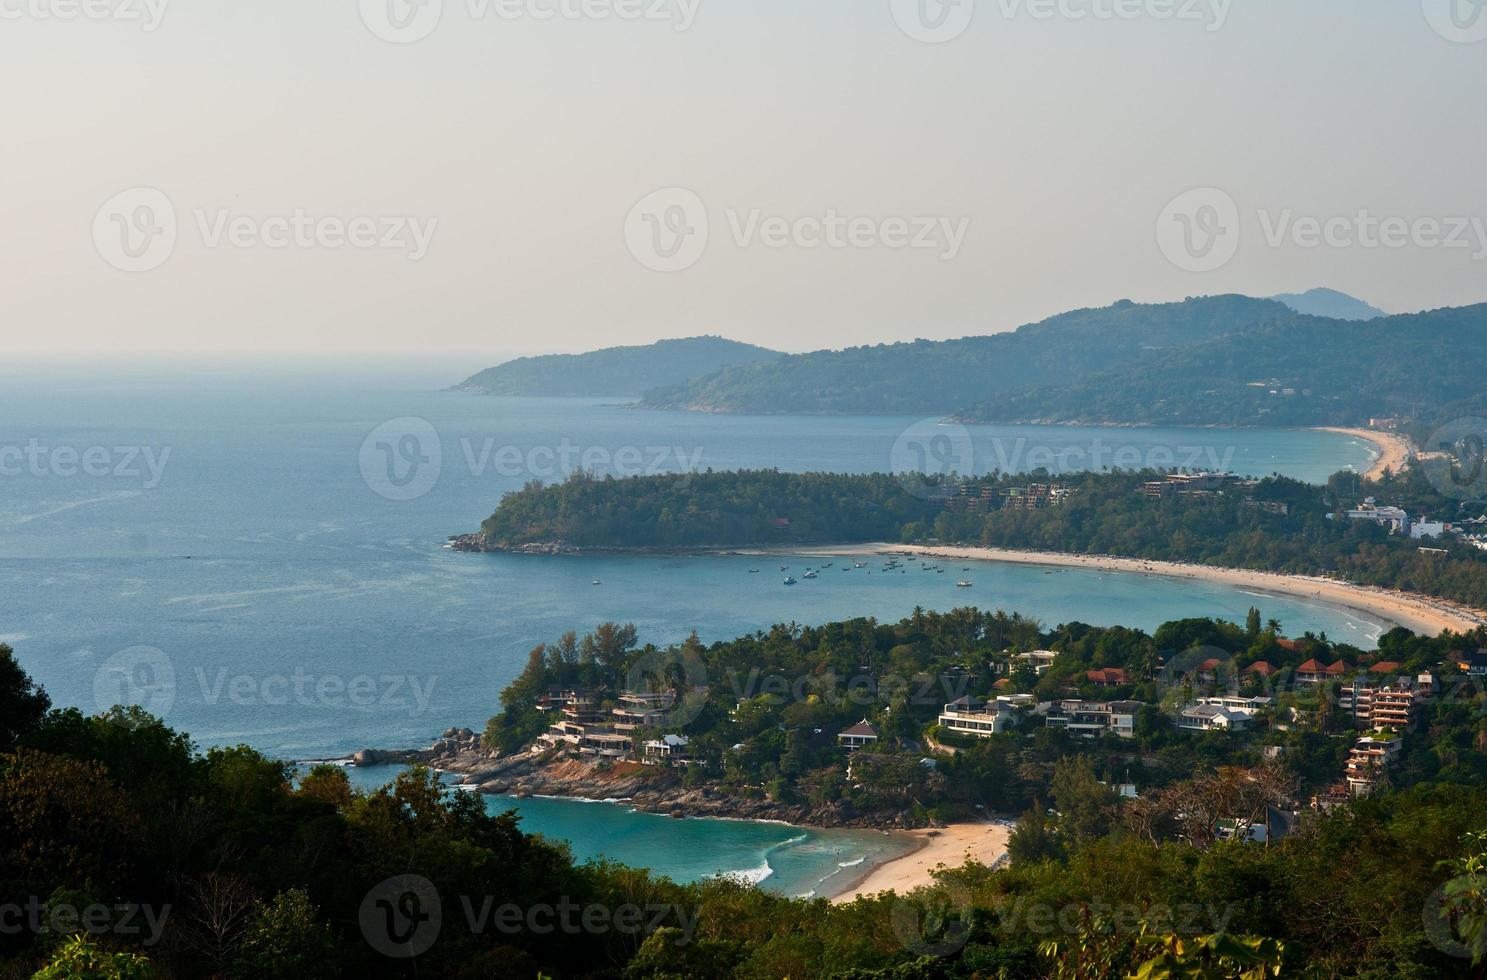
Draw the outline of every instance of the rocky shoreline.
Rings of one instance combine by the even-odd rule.
[[[520,797],[545,796],[621,802],[640,810],[679,818],[702,817],[776,821],[809,827],[899,830],[941,825],[916,819],[909,810],[862,812],[847,804],[790,804],[723,793],[713,787],[685,787],[679,770],[627,762],[601,764],[556,753],[520,752],[504,756],[483,746],[480,737],[469,729],[449,729],[430,748],[422,750],[363,750],[352,757],[353,766],[407,765],[420,764],[459,776],[458,783],[485,794]]]

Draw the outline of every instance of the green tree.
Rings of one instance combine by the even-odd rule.
[[[16,660],[12,647],[0,642],[0,753],[11,751],[21,739],[35,730],[50,707],[50,699],[44,690],[33,682]]]
[[[65,942],[45,967],[33,974],[32,980],[154,980],[157,974],[150,960],[139,953],[109,951],[83,936],[75,936]]]
[[[319,920],[317,910],[305,892],[297,888],[276,894],[271,902],[256,902],[252,919],[236,952],[232,970],[234,975],[252,979],[314,980],[338,976],[334,939],[327,925]]]

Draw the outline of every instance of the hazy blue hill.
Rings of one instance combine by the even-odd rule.
[[[1369,320],[1388,315],[1381,310],[1361,300],[1341,292],[1326,288],[1315,288],[1304,293],[1276,295],[1272,298],[1303,314],[1350,321]]]
[[[927,340],[785,356],[768,362],[739,366],[646,393],[645,403],[654,407],[707,411],[769,413],[929,414],[953,412],[981,401],[993,393],[1041,385],[1067,384],[1117,365],[1135,363],[1155,349],[1183,347],[1247,326],[1289,315],[1291,311],[1279,302],[1232,295],[1189,299],[1179,303],[1145,305],[1124,301],[1106,308],[1072,311],[1008,333],[937,342]]]
[[[647,389],[708,374],[724,368],[773,360],[783,355],[768,349],[713,336],[665,340],[646,346],[614,347],[577,355],[554,355],[520,358],[480,372],[458,385],[455,390],[504,395],[547,396],[637,396]]]
[[[1362,423],[1371,417],[1399,415],[1424,420],[1479,412],[1487,402],[1482,351],[1487,343],[1487,304],[1356,322],[1294,315],[1095,375],[1074,384],[1013,391],[984,400],[965,416],[984,421],[1096,422],[1289,426]]]

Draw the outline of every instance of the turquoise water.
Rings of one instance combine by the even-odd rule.
[[[9,379],[0,394],[0,634],[58,703],[96,709],[121,700],[140,702],[205,745],[245,742],[284,758],[336,758],[368,746],[422,746],[447,726],[481,727],[534,644],[611,619],[636,622],[643,642],[678,642],[695,628],[706,640],[726,639],[780,622],[817,622],[863,615],[897,619],[918,606],[941,610],[972,603],[1033,614],[1049,624],[1070,620],[1152,627],[1164,620],[1201,614],[1241,618],[1252,602],[1293,630],[1320,629],[1366,645],[1380,625],[1339,610],[1194,582],[1008,565],[895,576],[834,569],[787,589],[773,568],[819,564],[806,558],[533,558],[456,554],[441,547],[447,535],[474,529],[504,493],[532,478],[558,479],[565,450],[572,465],[674,469],[693,466],[870,471],[894,468],[903,435],[961,437],[958,430],[897,418],[750,418],[643,412],[594,400],[490,399],[437,391],[467,372],[453,365],[442,372],[31,369]],[[802,830],[778,825],[654,817],[611,804],[495,799],[492,808],[518,807],[526,829],[569,840],[580,859],[604,855],[689,881],[723,870],[743,874],[787,895],[818,892],[902,847],[901,839],[871,832]],[[976,427],[968,431],[977,471],[1029,463],[1056,467],[1115,453],[1317,480],[1369,456],[1350,438],[1313,432]],[[404,496],[362,453],[370,433],[407,416],[427,420],[435,441],[411,447],[441,465],[423,493]]]
[[[685,884],[725,874],[782,894],[799,897],[827,897],[853,887],[871,867],[909,852],[913,845],[906,836],[871,830],[805,828],[770,822],[699,818],[679,819],[636,811],[622,801],[585,801],[559,798],[485,796],[487,811],[497,813],[514,810],[522,817],[522,829],[567,842],[577,861],[605,858],[636,867],[645,867]],[[352,784],[368,791],[386,784],[401,770],[397,767],[348,768]]]
[[[1187,581],[1014,566],[977,567],[972,590],[953,588],[960,573],[889,576],[831,571],[787,589],[771,571],[779,563],[737,558],[538,558],[456,554],[441,547],[446,535],[475,528],[504,492],[549,472],[543,447],[624,460],[627,449],[713,466],[875,470],[890,465],[894,444],[914,420],[886,418],[757,418],[642,412],[593,400],[492,399],[435,391],[435,384],[459,375],[87,373],[31,372],[0,390],[0,445],[76,453],[0,479],[0,632],[59,703],[93,707],[127,697],[153,709],[206,745],[243,742],[289,758],[341,757],[365,746],[418,745],[452,724],[480,728],[533,645],[609,619],[636,622],[643,642],[677,642],[695,628],[705,640],[726,639],[780,622],[811,623],[862,615],[895,620],[918,606],[941,610],[971,603],[1032,614],[1050,625],[1073,619],[1151,628],[1166,619],[1209,614],[1240,618],[1252,602],[1293,630],[1316,629],[1366,644],[1380,624],[1335,609]],[[1368,459],[1350,438],[1315,432],[977,427],[976,443],[1051,447],[1122,443],[1150,450],[1223,442],[1236,470],[1277,470],[1310,478]],[[409,415],[429,420],[442,446],[442,470],[429,491],[411,500],[389,499],[362,470],[362,443],[383,423]],[[93,449],[112,456],[106,474],[86,475],[77,462]],[[494,466],[506,447],[522,462],[515,473]],[[145,459],[165,462],[154,480]],[[142,448],[131,467],[121,449]]]

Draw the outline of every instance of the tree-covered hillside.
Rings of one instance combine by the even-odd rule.
[[[503,497],[497,510],[481,526],[487,546],[502,548],[551,543],[590,548],[662,548],[872,541],[896,537],[903,524],[931,519],[938,506],[909,493],[902,482],[890,475],[793,474],[776,471],[712,472],[599,480],[580,473],[561,483],[545,486],[536,482]]]
[[[577,355],[551,355],[518,359],[481,371],[455,387],[459,390],[498,395],[636,397],[649,388],[680,382],[732,366],[766,362],[782,356],[775,351],[714,336],[660,341],[646,346],[614,347]]]
[[[925,341],[786,356],[769,362],[726,369],[712,375],[648,392],[643,400],[652,407],[755,413],[931,414],[956,412],[982,400],[990,393],[1048,384],[1066,384],[1121,364],[1134,363],[1148,352],[1185,346],[1247,326],[1292,315],[1282,303],[1239,296],[1193,298],[1181,303],[1145,305],[1125,301],[1106,308],[1073,311],[1007,333],[940,342]]]
[[[533,544],[639,549],[873,542],[963,544],[1180,561],[1300,574],[1332,574],[1356,583],[1416,591],[1487,608],[1487,554],[1452,537],[1430,543],[1442,550],[1421,551],[1419,542],[1369,521],[1332,520],[1327,514],[1352,508],[1369,496],[1406,506],[1412,515],[1448,521],[1476,517],[1484,505],[1444,497],[1416,467],[1372,483],[1342,472],[1324,488],[1277,476],[1216,491],[1154,499],[1143,492],[1144,482],[1163,478],[1160,471],[1070,474],[1058,479],[1069,492],[1047,507],[1016,507],[1018,488],[1051,481],[1047,472],[926,484],[892,475],[787,474],[774,471],[720,472],[602,480],[581,476],[548,487],[535,483],[505,497],[481,527],[485,547],[511,549]]]
[[[982,421],[1116,422],[1174,425],[1239,425],[1302,426],[1363,423],[1371,417],[1401,417],[1431,424],[1487,409],[1482,351],[1487,348],[1487,304],[1353,322],[1298,315],[1250,327],[1177,350],[1165,351],[1077,380],[994,393],[962,415]]]

